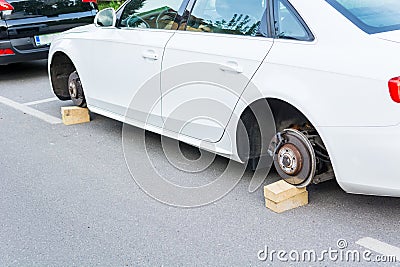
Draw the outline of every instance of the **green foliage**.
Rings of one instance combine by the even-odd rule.
[[[116,1],[112,0],[114,1],[100,1],[98,2],[98,6],[99,10],[100,10],[111,7],[112,8],[115,10],[116,10],[122,5],[124,1]]]

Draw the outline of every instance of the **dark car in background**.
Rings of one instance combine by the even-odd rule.
[[[96,0],[0,0],[0,65],[47,58],[50,44],[54,37],[59,33],[72,28],[93,23],[94,18],[98,10],[97,4]]]

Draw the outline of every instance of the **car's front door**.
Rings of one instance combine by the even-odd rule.
[[[91,68],[97,70],[92,78],[90,88],[94,88],[90,93],[89,103],[93,106],[106,110],[119,116],[125,116],[138,121],[144,121],[157,126],[162,126],[160,95],[160,75],[162,58],[166,44],[174,33],[177,26],[175,18],[183,0],[132,0],[124,6],[122,11],[118,11],[120,16],[116,28],[99,27],[97,32],[90,38],[94,39],[92,50],[95,56],[90,64]]]
[[[167,44],[163,61],[161,82],[162,100],[162,114],[165,122],[164,128],[184,135],[211,142],[216,142],[221,138],[239,98],[272,46],[274,40],[266,36],[267,28],[267,0],[198,0],[189,2],[187,9],[190,14],[187,19]]]

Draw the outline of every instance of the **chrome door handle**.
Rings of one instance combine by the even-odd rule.
[[[153,51],[147,51],[142,54],[143,56],[143,58],[148,59],[154,60],[158,60],[159,58],[158,54]]]
[[[219,66],[222,71],[227,72],[239,73],[243,73],[243,68],[236,62],[231,61],[224,64],[222,64]]]

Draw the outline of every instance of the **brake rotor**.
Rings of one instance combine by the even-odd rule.
[[[68,81],[68,89],[71,99],[76,106],[82,107],[86,107],[86,102],[81,82],[80,78],[77,72],[75,71],[70,74]]]
[[[282,148],[278,151],[277,160],[281,170],[287,174],[292,176],[296,175],[301,171],[303,163],[303,160],[300,152],[297,147],[292,144],[286,144],[281,147]]]
[[[274,160],[274,165],[279,175],[287,182],[298,187],[306,187],[311,183],[315,175],[316,167],[316,157],[312,145],[306,136],[299,131],[292,129],[288,129],[281,132],[284,139],[283,144],[278,148]]]

